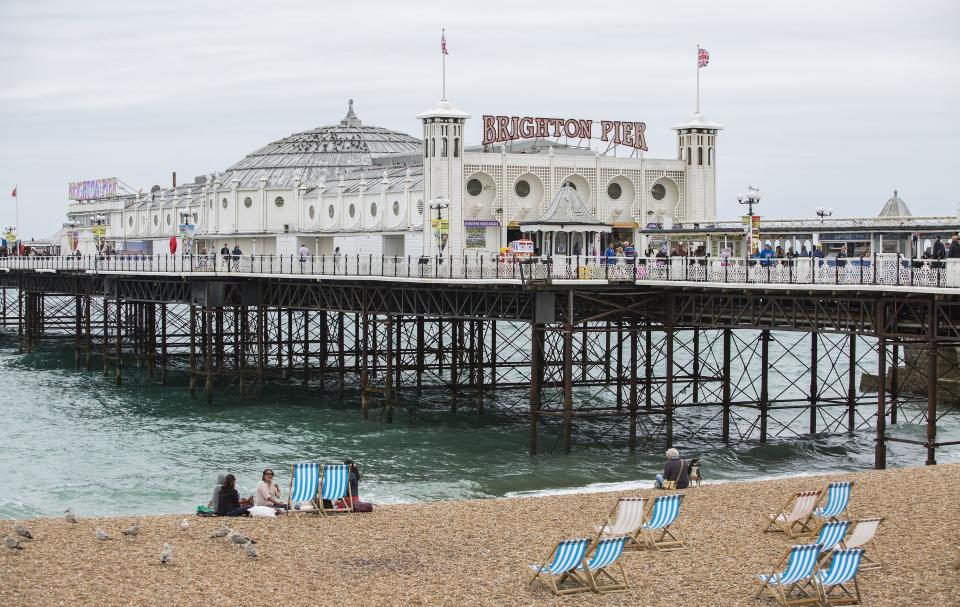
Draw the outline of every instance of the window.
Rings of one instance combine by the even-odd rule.
[[[276,207],[280,208],[283,207],[284,203],[284,199],[281,197],[277,197],[274,202]]]
[[[212,198],[209,202],[209,208],[212,209],[214,204]]]
[[[248,197],[247,196],[244,200],[244,206],[249,209],[252,205],[252,198]]]
[[[130,216],[128,221],[128,225],[132,228],[134,223],[134,220],[133,216]]]
[[[370,204],[370,211],[371,217],[376,217],[378,208],[377,209],[377,205],[375,202]]]
[[[518,180],[515,185],[515,194],[521,198],[524,198],[528,196],[530,192],[530,185],[528,181],[524,180]]]
[[[195,225],[198,221],[198,217],[197,213],[194,213],[193,216],[193,222]]]
[[[356,209],[355,210],[355,205],[351,203],[349,207],[349,215],[351,218],[355,217]]]
[[[458,138],[454,138],[453,158],[454,157],[459,157],[459,151],[460,139]]]
[[[619,183],[613,182],[608,185],[607,191],[608,197],[612,200],[617,200],[621,197],[622,193],[622,188]]]
[[[328,217],[332,219],[334,217],[335,213],[335,208],[333,205],[329,205],[328,208]]]
[[[315,206],[311,205],[308,210],[308,214],[310,219],[313,219],[315,216]]]
[[[419,215],[423,215],[424,211],[424,203],[423,199],[418,199],[417,206],[417,210]]]
[[[223,198],[222,201],[222,206],[225,210],[228,206],[228,200],[227,198]]]
[[[692,157],[691,148],[687,146],[687,159],[688,165],[692,165]]]
[[[168,227],[171,223],[171,216],[172,215],[168,214],[166,216],[166,225],[168,225]]]
[[[474,178],[468,181],[466,188],[468,193],[472,196],[478,196],[482,190],[482,184],[478,179]]]
[[[154,215],[153,218],[153,225],[156,226],[157,226],[159,222],[158,220],[158,216]]]
[[[447,137],[443,137],[441,141],[441,157],[448,157],[448,139]]]
[[[651,190],[651,194],[655,200],[662,200],[665,196],[666,190],[663,184],[658,183],[653,186]]]
[[[702,166],[703,162],[703,149],[702,147],[698,147],[698,152],[697,157],[698,161],[697,164]]]
[[[431,137],[430,141],[430,145],[431,151],[430,156],[435,156],[436,154],[436,139]]]
[[[708,149],[708,165],[711,166],[713,165],[713,161],[714,151],[712,147]]]
[[[394,201],[392,207],[393,213],[395,216],[399,216],[400,210],[400,205],[399,201]]]
[[[576,184],[571,181],[564,181],[561,187],[570,187],[575,190],[577,189]]]

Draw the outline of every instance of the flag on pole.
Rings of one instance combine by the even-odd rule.
[[[709,53],[706,49],[698,48],[698,69],[702,68],[707,66],[709,62]]]
[[[448,55],[447,42],[445,36],[445,32],[442,32],[441,41],[441,51],[443,55]]]
[[[17,186],[15,186],[11,194],[12,197],[16,197],[17,195]]]

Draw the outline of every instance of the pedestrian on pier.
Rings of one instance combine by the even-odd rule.
[[[238,243],[236,243],[233,249],[232,254],[233,260],[234,270],[239,271],[239,267],[240,259],[242,255],[242,252],[240,248]]]
[[[303,273],[305,263],[310,254],[309,250],[305,244],[301,244],[298,252],[300,259],[299,258],[301,269],[301,273]]]
[[[224,244],[220,251],[224,265],[224,270],[229,270],[230,266],[230,250],[227,243]]]
[[[947,258],[954,259],[960,258],[960,237],[954,235],[951,239],[947,254]]]

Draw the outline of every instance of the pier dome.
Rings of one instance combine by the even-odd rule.
[[[879,215],[880,218],[899,217],[908,217],[912,215],[906,204],[898,195],[898,191],[894,190],[893,196],[886,202]]]
[[[294,178],[300,178],[303,185],[314,185],[323,177],[328,180],[335,178],[340,171],[345,171],[373,164],[375,158],[386,156],[421,153],[423,144],[420,139],[406,134],[379,127],[363,125],[354,112],[351,98],[346,116],[337,124],[292,134],[254,151],[226,170],[221,179],[225,185],[237,178],[240,187],[255,187],[261,178],[266,178],[269,186],[292,186]]]

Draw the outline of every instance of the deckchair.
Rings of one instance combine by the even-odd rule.
[[[323,464],[322,469],[320,492],[321,506],[320,510],[325,515],[331,513],[353,513],[353,502],[350,490],[349,475],[349,467],[345,464]],[[343,507],[335,507],[338,500],[342,500]],[[326,502],[330,502],[330,507],[323,506]]]
[[[646,522],[641,526],[646,546],[661,551],[670,551],[686,548],[685,537],[679,519],[679,515],[683,494],[659,495],[653,500]]]
[[[800,492],[791,497],[781,508],[779,513],[766,515],[764,531],[784,532],[790,538],[811,535],[815,532],[814,524],[812,520],[814,510],[822,492],[818,490]],[[792,502],[792,507],[789,511]]]
[[[291,466],[291,474],[290,489],[288,492],[288,510],[293,511],[294,503],[308,502],[315,506],[318,492],[319,482],[319,473],[320,465],[317,463],[298,463]]]
[[[875,537],[879,526],[883,519],[882,517],[857,520],[850,536],[843,541],[841,546],[848,549],[861,548],[865,551],[861,558],[859,570],[864,571],[881,569],[880,551]]]
[[[815,516],[823,521],[848,520],[847,510],[849,503],[853,484],[853,481],[836,481],[829,483],[827,490],[827,503],[821,508],[817,508],[813,511]]]
[[[543,562],[548,564],[532,564],[528,565],[536,572],[529,584],[537,580],[540,575],[544,574],[545,584],[554,595],[563,595],[588,591],[592,589],[590,578],[577,572],[577,568],[584,566],[587,549],[591,542],[590,538],[562,540],[556,544]],[[575,587],[561,589],[559,585],[568,578],[576,583]]]
[[[828,570],[818,572],[814,577],[822,603],[828,605],[861,605],[861,600],[856,576],[864,550],[860,548],[838,550],[834,552],[833,559]]]
[[[597,542],[591,557],[584,565],[577,567],[576,571],[585,573],[589,581],[590,587],[593,591],[600,593],[629,590],[630,586],[619,558],[622,554],[625,545],[630,538],[625,535],[603,539]],[[615,564],[620,570],[619,579],[608,570]],[[602,576],[610,581],[606,584],[599,583]]]
[[[779,604],[786,606],[812,604],[819,603],[820,595],[814,583],[813,576],[818,569],[818,556],[821,548],[819,544],[807,544],[805,545],[795,545],[788,549],[769,575],[759,575],[760,585],[755,597],[760,597],[765,591],[770,593]],[[786,566],[782,573],[777,572],[783,565],[786,560]]]
[[[826,557],[830,551],[839,546],[846,534],[850,524],[848,521],[835,521],[824,524],[821,528],[816,543],[821,546],[821,557]]]
[[[640,537],[646,503],[646,497],[621,497],[608,515],[605,523],[596,527],[597,535],[595,542],[604,537],[623,535],[629,536],[627,547],[635,545],[641,548],[643,543]]]

